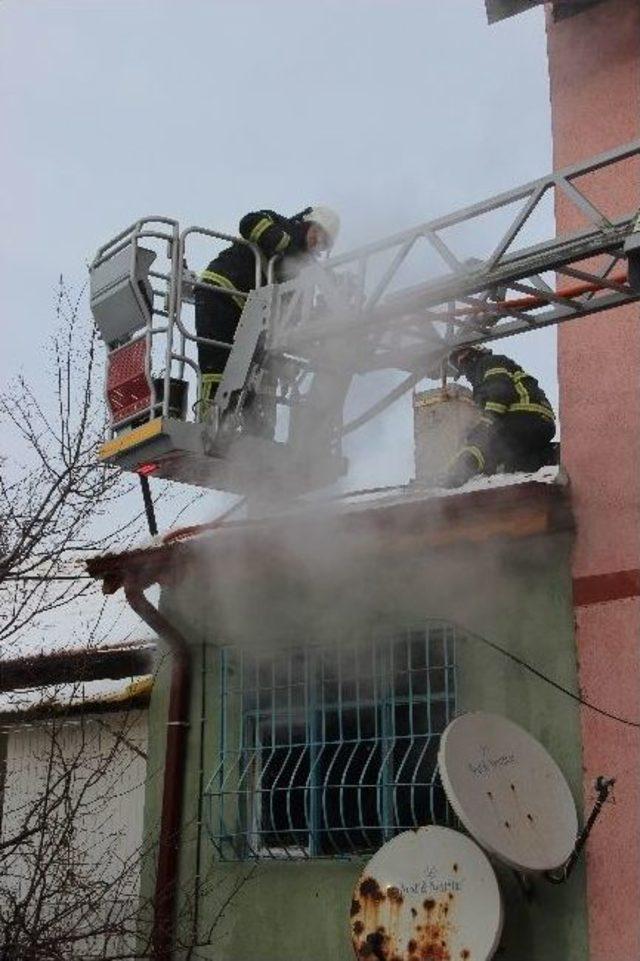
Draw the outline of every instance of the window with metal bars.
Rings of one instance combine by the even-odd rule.
[[[451,817],[436,771],[440,735],[455,712],[455,628],[439,621],[383,637],[368,637],[319,647],[302,646],[268,655],[250,650],[221,649],[220,752],[218,765],[204,793],[209,833],[222,859],[336,857],[369,852],[400,831],[429,823],[448,824]]]

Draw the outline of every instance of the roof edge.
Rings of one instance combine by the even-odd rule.
[[[9,660],[0,660],[0,692],[81,681],[116,680],[148,674],[152,671],[156,648],[152,639],[127,645],[80,648],[24,656]]]
[[[57,702],[53,700],[8,710],[0,711],[0,728],[16,726],[18,724],[28,724],[34,721],[45,721],[70,717],[87,717],[98,715],[128,712],[132,710],[145,710],[149,707],[153,685],[153,675],[137,679],[127,686],[122,692],[99,695],[94,698],[75,702]]]
[[[100,555],[87,560],[87,570],[92,577],[102,580],[104,593],[115,593],[127,581],[144,590],[155,583],[168,584],[183,576],[202,544],[233,545],[238,538],[255,538],[257,549],[265,534],[283,529],[285,525],[302,525],[325,524],[328,517],[356,533],[369,528],[390,534],[399,530],[412,531],[414,537],[425,536],[424,544],[436,547],[468,539],[476,541],[500,536],[523,537],[536,533],[573,529],[568,477],[561,468],[551,480],[536,480],[534,475],[526,475],[522,481],[478,488],[437,496],[414,487],[411,493],[398,497],[335,509],[283,515],[252,521],[189,529],[189,536],[168,540],[118,554]],[[526,520],[524,505],[537,506],[537,520]]]

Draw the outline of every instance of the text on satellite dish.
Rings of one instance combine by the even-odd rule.
[[[489,757],[489,748],[485,746],[480,746],[481,756],[477,762],[468,762],[469,769],[474,776],[485,776],[491,773],[494,769],[519,764],[514,754],[504,754],[497,757]]]
[[[459,879],[450,876],[444,877],[438,873],[438,869],[432,865],[427,865],[424,869],[421,877],[414,879],[409,883],[400,882],[398,885],[403,895],[412,894],[439,894],[449,892],[457,892],[462,890],[462,885]]]

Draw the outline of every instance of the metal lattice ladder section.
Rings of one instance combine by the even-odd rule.
[[[640,233],[637,209],[615,217],[592,194],[607,196],[602,186],[607,178],[637,176],[640,161],[639,140],[464,209],[307,268],[290,281],[274,284],[275,263],[264,264],[256,248],[256,289],[248,294],[211,417],[203,424],[171,409],[172,390],[190,369],[199,389],[201,374],[194,352],[204,341],[189,328],[185,313],[200,282],[187,263],[192,236],[246,243],[241,239],[196,226],[181,231],[175,220],[145,217],[101,248],[91,268],[92,308],[110,353],[131,350],[136,338],[147,345],[141,369],[127,374],[132,383],[147,385],[137,409],[127,396],[125,423],[112,422],[112,435],[103,448],[102,459],[131,471],[153,470],[158,476],[238,492],[255,485],[256,458],[266,486],[294,493],[331,483],[346,469],[341,453],[341,438],[376,416],[426,375],[437,378],[453,345],[480,344],[570,321],[640,300]],[[250,435],[243,415],[248,389],[259,390],[263,384],[280,385],[276,403],[289,411],[286,435],[277,441]],[[406,371],[405,379],[355,419],[343,423],[345,400],[354,376],[385,369]],[[555,237],[546,205],[552,203],[572,210],[581,229]],[[149,254],[138,241],[156,235],[168,243],[167,268],[150,271]],[[151,378],[151,344],[161,342],[165,367],[161,378]],[[542,213],[546,240],[523,247],[526,232]],[[479,230],[491,253],[480,258],[468,237]],[[415,271],[410,284],[405,280],[408,265]]]

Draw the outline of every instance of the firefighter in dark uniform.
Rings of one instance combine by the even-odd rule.
[[[451,353],[449,359],[458,376],[463,375],[473,387],[473,400],[483,413],[479,424],[472,428],[450,465],[446,480],[446,487],[459,487],[476,474],[493,474],[501,467],[508,472],[537,470],[552,459],[551,441],[555,433],[555,419],[553,409],[535,378],[526,372],[514,361],[503,355],[495,355],[487,348],[476,346],[461,346]]]
[[[316,256],[332,247],[339,229],[339,216],[328,207],[318,206],[306,210],[292,218],[284,217],[271,210],[262,210],[244,215],[239,225],[240,235],[258,247],[262,257],[263,279],[264,283],[267,263],[274,255],[281,255],[277,268],[277,280],[289,279],[302,266],[307,258]],[[244,298],[224,291],[236,290],[246,292],[255,287],[256,272],[255,257],[251,248],[241,243],[234,243],[223,251],[211,262],[200,277],[209,286],[195,289],[195,323],[197,336],[232,344],[245,302]],[[202,379],[201,405],[205,410],[214,397],[230,353],[228,349],[198,343],[198,353]]]

